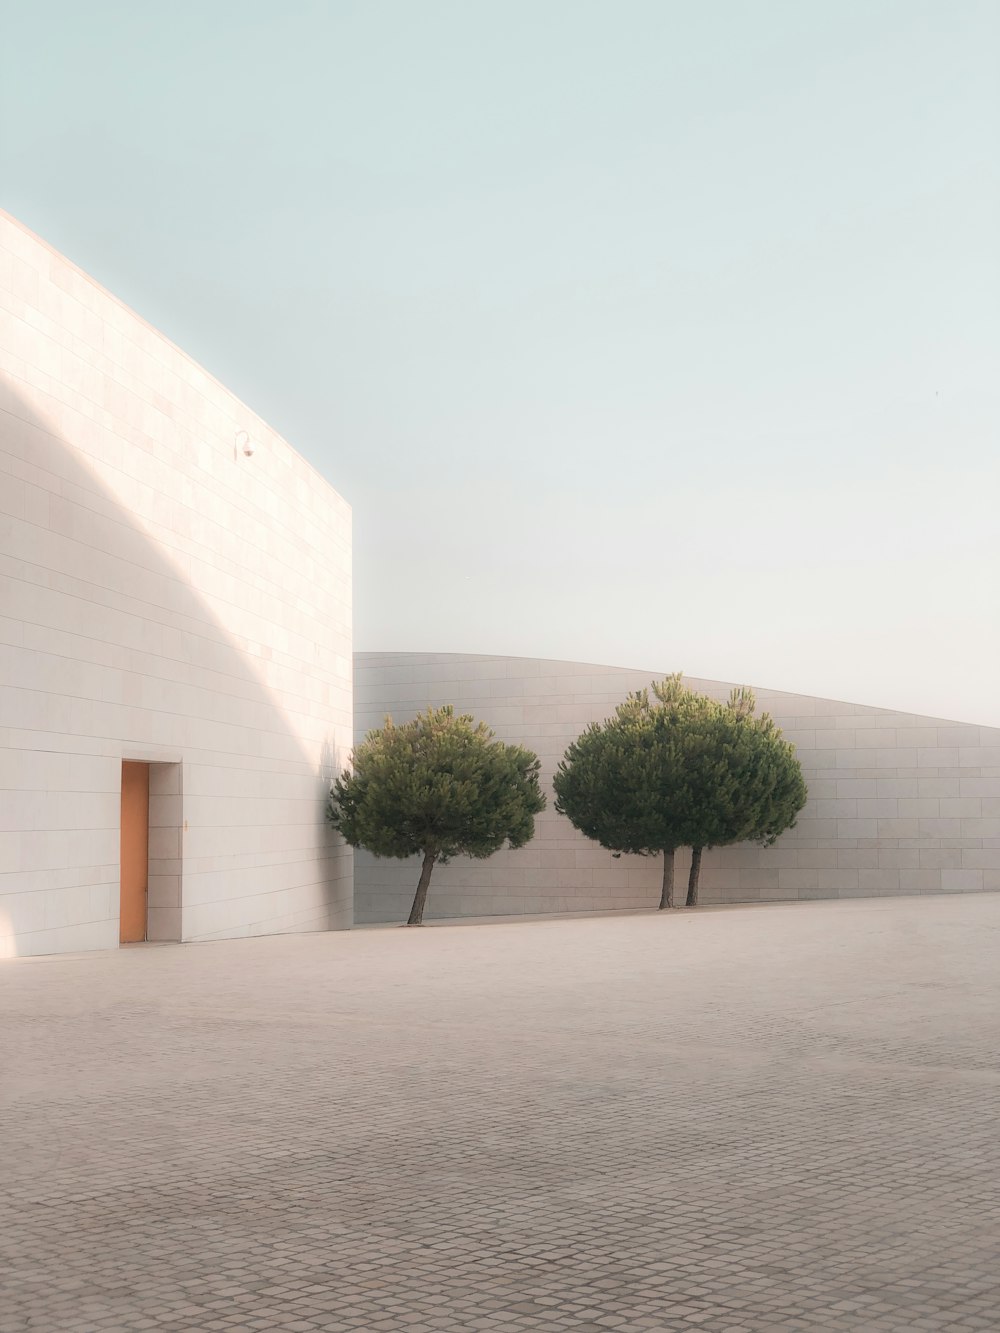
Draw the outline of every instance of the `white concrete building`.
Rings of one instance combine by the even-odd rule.
[[[404,918],[416,883],[417,865],[351,854],[324,822],[330,779],[348,763],[354,727],[360,737],[389,713],[402,720],[430,704],[452,703],[540,753],[547,782],[570,740],[653,674],[574,663],[442,654],[360,654],[355,660],[356,709],[352,698],[351,511],[325,480],[241,403],[163,337],[15,221],[0,212],[0,957],[112,947],[121,942],[194,940],[343,927]],[[742,846],[706,853],[702,879],[705,902],[1000,890],[1000,730],[761,690],[757,696],[799,748],[811,795],[797,826],[770,849]],[[436,867],[426,915],[440,917],[649,907],[658,901],[660,868],[656,860],[612,855],[582,837],[549,806],[527,848]],[[723,698],[729,685],[695,680],[692,685]]]
[[[351,633],[351,519],[349,507],[284,441],[178,349],[15,221],[0,213],[0,953],[32,954],[115,946],[121,939],[190,940],[350,926],[353,858],[325,827],[324,810],[330,775],[347,760],[352,738]],[[149,883],[125,883],[131,866]]]
[[[795,826],[770,849],[741,845],[704,853],[701,900],[710,903],[1000,890],[1000,729],[960,724],[883,709],[758,689],[758,706],[771,713],[797,748],[809,787],[809,799]],[[630,691],[647,686],[657,673],[569,662],[442,654],[357,654],[355,729],[359,740],[388,714],[402,722],[429,705],[451,704],[488,722],[501,739],[525,744],[539,754],[550,806],[536,821],[536,838],[522,850],[500,852],[485,862],[462,858],[435,868],[427,903],[426,918],[653,907],[659,903],[660,858],[615,857],[580,834],[552,808],[551,777],[568,744],[591,722],[607,718]],[[419,861],[387,861],[358,850],[355,856],[355,909],[358,922],[405,920],[419,872]],[[721,700],[728,696],[730,684],[689,678],[687,684]],[[678,853],[678,897],[682,899],[688,866]]]

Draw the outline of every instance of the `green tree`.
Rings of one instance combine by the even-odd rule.
[[[692,768],[689,777],[694,817],[687,834],[692,853],[686,903],[689,908],[697,905],[703,849],[746,841],[768,846],[795,824],[797,815],[806,802],[807,788],[793,745],[783,739],[781,732],[768,713],[756,714],[755,697],[749,688],[734,688],[726,705],[717,705],[699,745],[691,747]]]
[[[382,728],[372,731],[353,753],[353,771],[346,771],[333,783],[327,818],[351,846],[364,847],[377,856],[403,858],[422,853],[422,867],[407,925],[420,926],[433,866],[461,854],[477,858],[488,858],[506,842],[512,847],[524,846],[534,834],[534,816],[546,807],[539,783],[540,760],[529,750],[497,741],[488,726],[466,715],[456,717],[451,706],[428,710],[410,722],[396,726],[389,717]]]
[[[555,777],[556,806],[579,830],[616,853],[663,854],[663,874],[660,909],[673,907],[675,849],[690,845],[692,854],[686,903],[697,906],[703,850],[746,840],[768,846],[793,823],[806,798],[806,787],[794,751],[767,713],[756,716],[753,692],[736,688],[725,705],[685,688],[679,673],[652,684],[653,701],[645,690],[631,694],[606,722],[593,724],[568,748]]]
[[[567,750],[555,776],[556,809],[586,835],[618,854],[663,855],[660,909],[673,907],[675,849],[690,844],[700,792],[692,782],[695,756],[709,745],[706,737],[718,704],[685,688],[678,673],[652,685],[655,702],[651,702],[648,690],[635,691],[605,722],[592,724]]]

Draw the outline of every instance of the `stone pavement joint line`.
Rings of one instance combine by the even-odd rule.
[[[588,1330],[592,1333],[773,1333],[959,1333],[1000,1328],[1000,1072],[1000,899],[998,895],[803,904],[512,924],[321,934],[14,961],[0,967],[0,1178],[0,1333],[270,1332]]]

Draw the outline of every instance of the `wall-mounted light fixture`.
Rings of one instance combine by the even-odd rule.
[[[252,457],[255,451],[255,446],[247,431],[239,430],[235,437],[235,452],[237,459],[241,454],[246,457]]]

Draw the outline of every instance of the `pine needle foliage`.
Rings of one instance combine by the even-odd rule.
[[[380,857],[404,858],[420,853],[424,859],[408,925],[421,924],[431,871],[437,862],[445,863],[458,854],[484,860],[506,843],[515,848],[525,845],[534,834],[534,816],[546,807],[539,783],[540,761],[532,751],[496,740],[491,728],[469,715],[456,716],[452,707],[430,708],[411,721],[398,725],[388,716],[382,728],[370,732],[353,753],[353,765],[333,783],[328,810],[329,821],[352,847],[363,847]]]
[[[699,793],[692,782],[695,752],[703,747],[716,704],[684,687],[678,673],[652,685],[654,701],[646,689],[631,693],[607,721],[592,724],[567,750],[554,778],[556,808],[586,835],[618,854],[664,855],[661,908],[672,907],[674,855],[677,848],[690,844],[690,832],[698,810]]]
[[[702,849],[748,841],[770,847],[782,833],[793,827],[807,799],[807,787],[792,743],[785,741],[779,728],[767,712],[757,715],[754,693],[746,687],[734,688],[726,704],[717,705],[691,773],[696,817],[689,830],[688,844],[693,848],[686,905],[697,906]]]
[[[756,715],[752,691],[735,689],[725,705],[685,688],[679,673],[652,684],[651,689],[632,693],[605,722],[592,724],[567,750],[555,776],[556,809],[588,836],[618,854],[664,855],[660,908],[673,907],[675,851],[689,845],[693,851],[687,905],[696,906],[702,849],[746,840],[768,845],[791,826],[805,801],[806,787],[793,749],[767,714]]]

